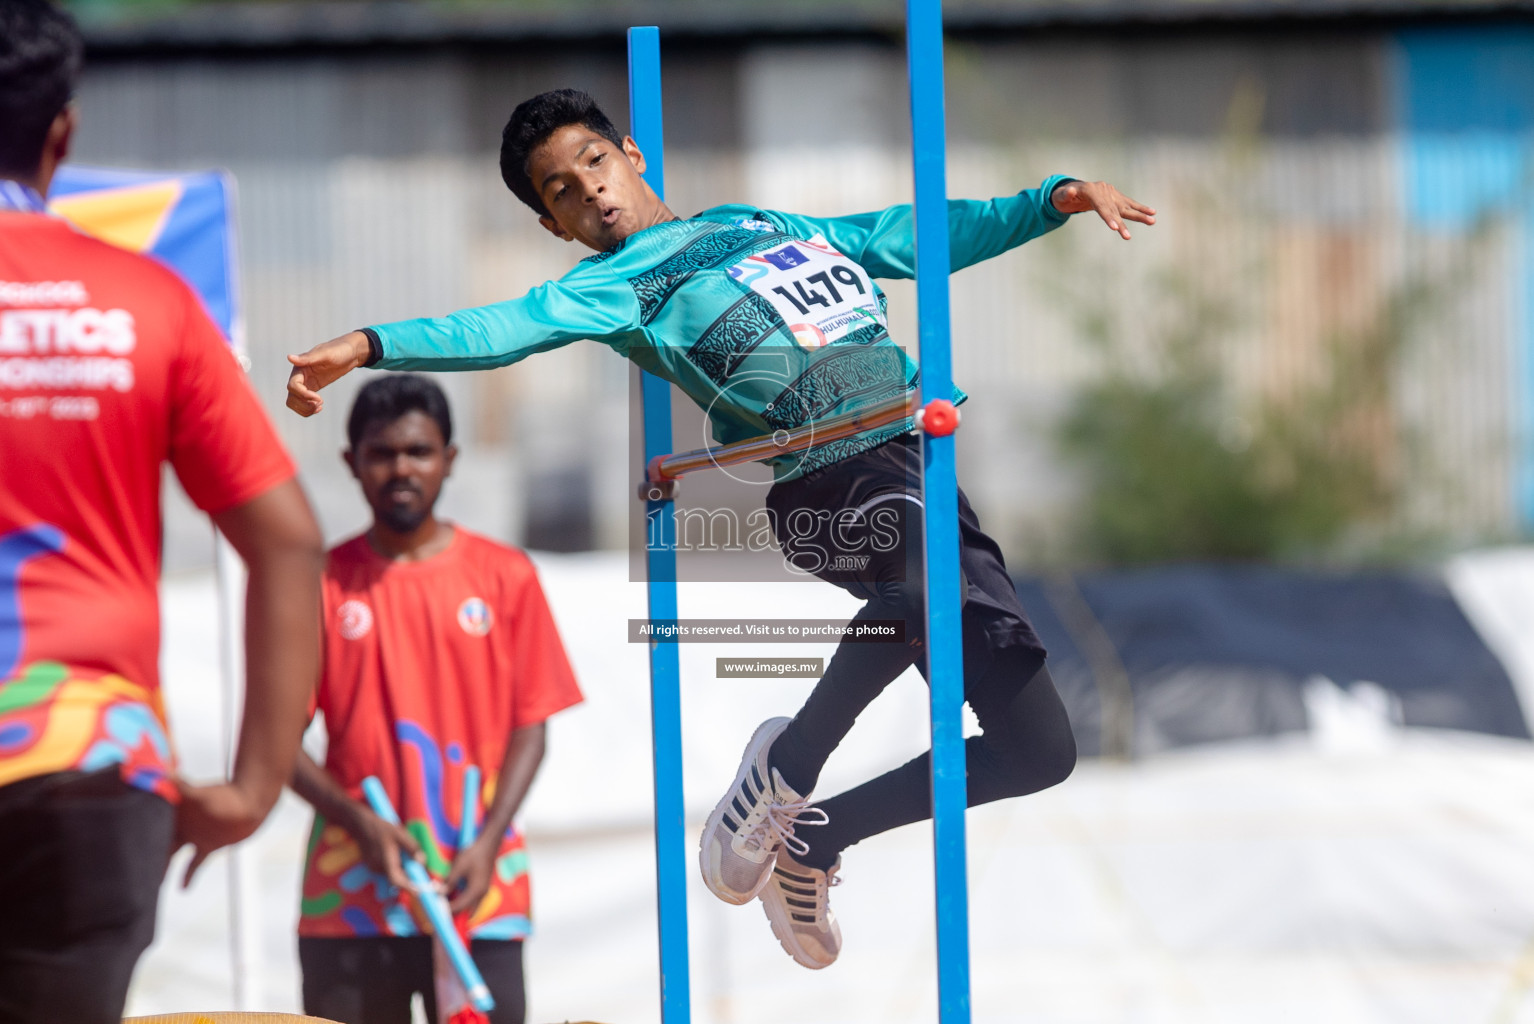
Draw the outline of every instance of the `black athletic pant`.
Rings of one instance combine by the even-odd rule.
[[[119,1024],[135,963],[153,937],[159,888],[172,851],[175,809],[163,798],[126,785],[114,768],[95,773],[63,772],[22,780],[0,788],[0,1024]]]
[[[410,1024],[412,996],[423,995],[427,1020],[437,1021],[433,960],[430,937],[299,938],[304,1013],[345,1024]],[[523,1024],[525,1013],[522,942],[513,940],[473,940],[470,951],[497,1005],[490,1015],[492,1024]]]
[[[822,766],[864,708],[913,663],[926,675],[925,600],[921,553],[923,530],[919,456],[913,443],[897,440],[774,488],[767,499],[786,555],[812,573],[867,600],[852,624],[885,620],[904,621],[907,643],[841,643],[802,709],[772,746],[770,763],[798,793],[813,790]],[[1075,767],[1076,749],[1067,714],[1044,663],[1044,652],[1016,596],[998,547],[982,530],[961,489],[959,496],[964,694],[984,733],[966,740],[968,805],[1041,791],[1064,780]],[[829,823],[797,832],[811,850],[799,860],[812,867],[829,868],[845,847],[886,830],[931,817],[930,757],[927,753],[850,791],[817,803]]]

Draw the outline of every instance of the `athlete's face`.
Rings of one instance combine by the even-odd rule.
[[[646,166],[643,155],[631,138],[625,137],[620,147],[581,125],[567,125],[558,129],[529,156],[527,171],[549,214],[539,219],[545,228],[566,241],[577,241],[597,251],[607,250],[637,232],[671,216],[641,176]]]
[[[392,421],[379,421],[369,426],[355,448],[345,451],[345,458],[360,485],[377,521],[396,533],[409,534],[421,526],[431,514],[444,480],[450,473],[457,447],[445,443],[440,428],[434,419],[422,412],[414,410]]]

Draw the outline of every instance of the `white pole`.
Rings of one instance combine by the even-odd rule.
[[[223,739],[227,771],[232,772],[243,707],[244,683],[243,607],[245,571],[243,563],[227,539],[215,531],[215,563],[219,610],[220,655],[223,696]],[[261,973],[260,920],[256,880],[257,859],[249,841],[227,849],[230,953],[234,1009],[244,1011],[257,1010]]]
[[[261,918],[257,876],[258,860],[252,839],[228,849],[228,900],[233,1009],[249,1012],[258,1009],[264,965],[261,955]],[[219,608],[220,648],[224,698],[224,741],[226,770],[232,774],[244,700],[244,618],[245,566],[226,538],[215,530],[215,563]],[[226,198],[226,258],[231,308],[231,346],[245,371],[250,369],[242,310],[238,254],[237,189],[233,174],[221,172]]]

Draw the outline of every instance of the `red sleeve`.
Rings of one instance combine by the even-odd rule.
[[[535,570],[528,564],[510,597],[513,628],[516,685],[513,700],[513,729],[541,723],[555,713],[583,701],[581,694]]]
[[[231,349],[190,293],[185,291],[186,309],[183,342],[169,382],[171,408],[170,460],[189,497],[204,512],[215,513],[241,505],[294,476],[295,469]]]

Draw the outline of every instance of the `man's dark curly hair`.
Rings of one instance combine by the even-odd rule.
[[[83,43],[77,26],[68,14],[47,0],[0,0],[0,177],[29,177],[38,171],[49,127],[74,94],[82,63]]]
[[[387,426],[411,412],[420,411],[438,423],[444,444],[451,444],[453,435],[453,422],[447,398],[437,383],[422,375],[409,373],[390,373],[375,378],[362,387],[356,396],[347,422],[347,434],[350,445],[355,450],[369,430],[376,426]]]
[[[515,108],[503,131],[500,158],[501,174],[508,188],[523,202],[541,216],[550,215],[527,171],[529,156],[557,130],[568,125],[579,125],[621,147],[623,137],[589,94],[575,89],[560,89],[543,93],[523,102]]]

